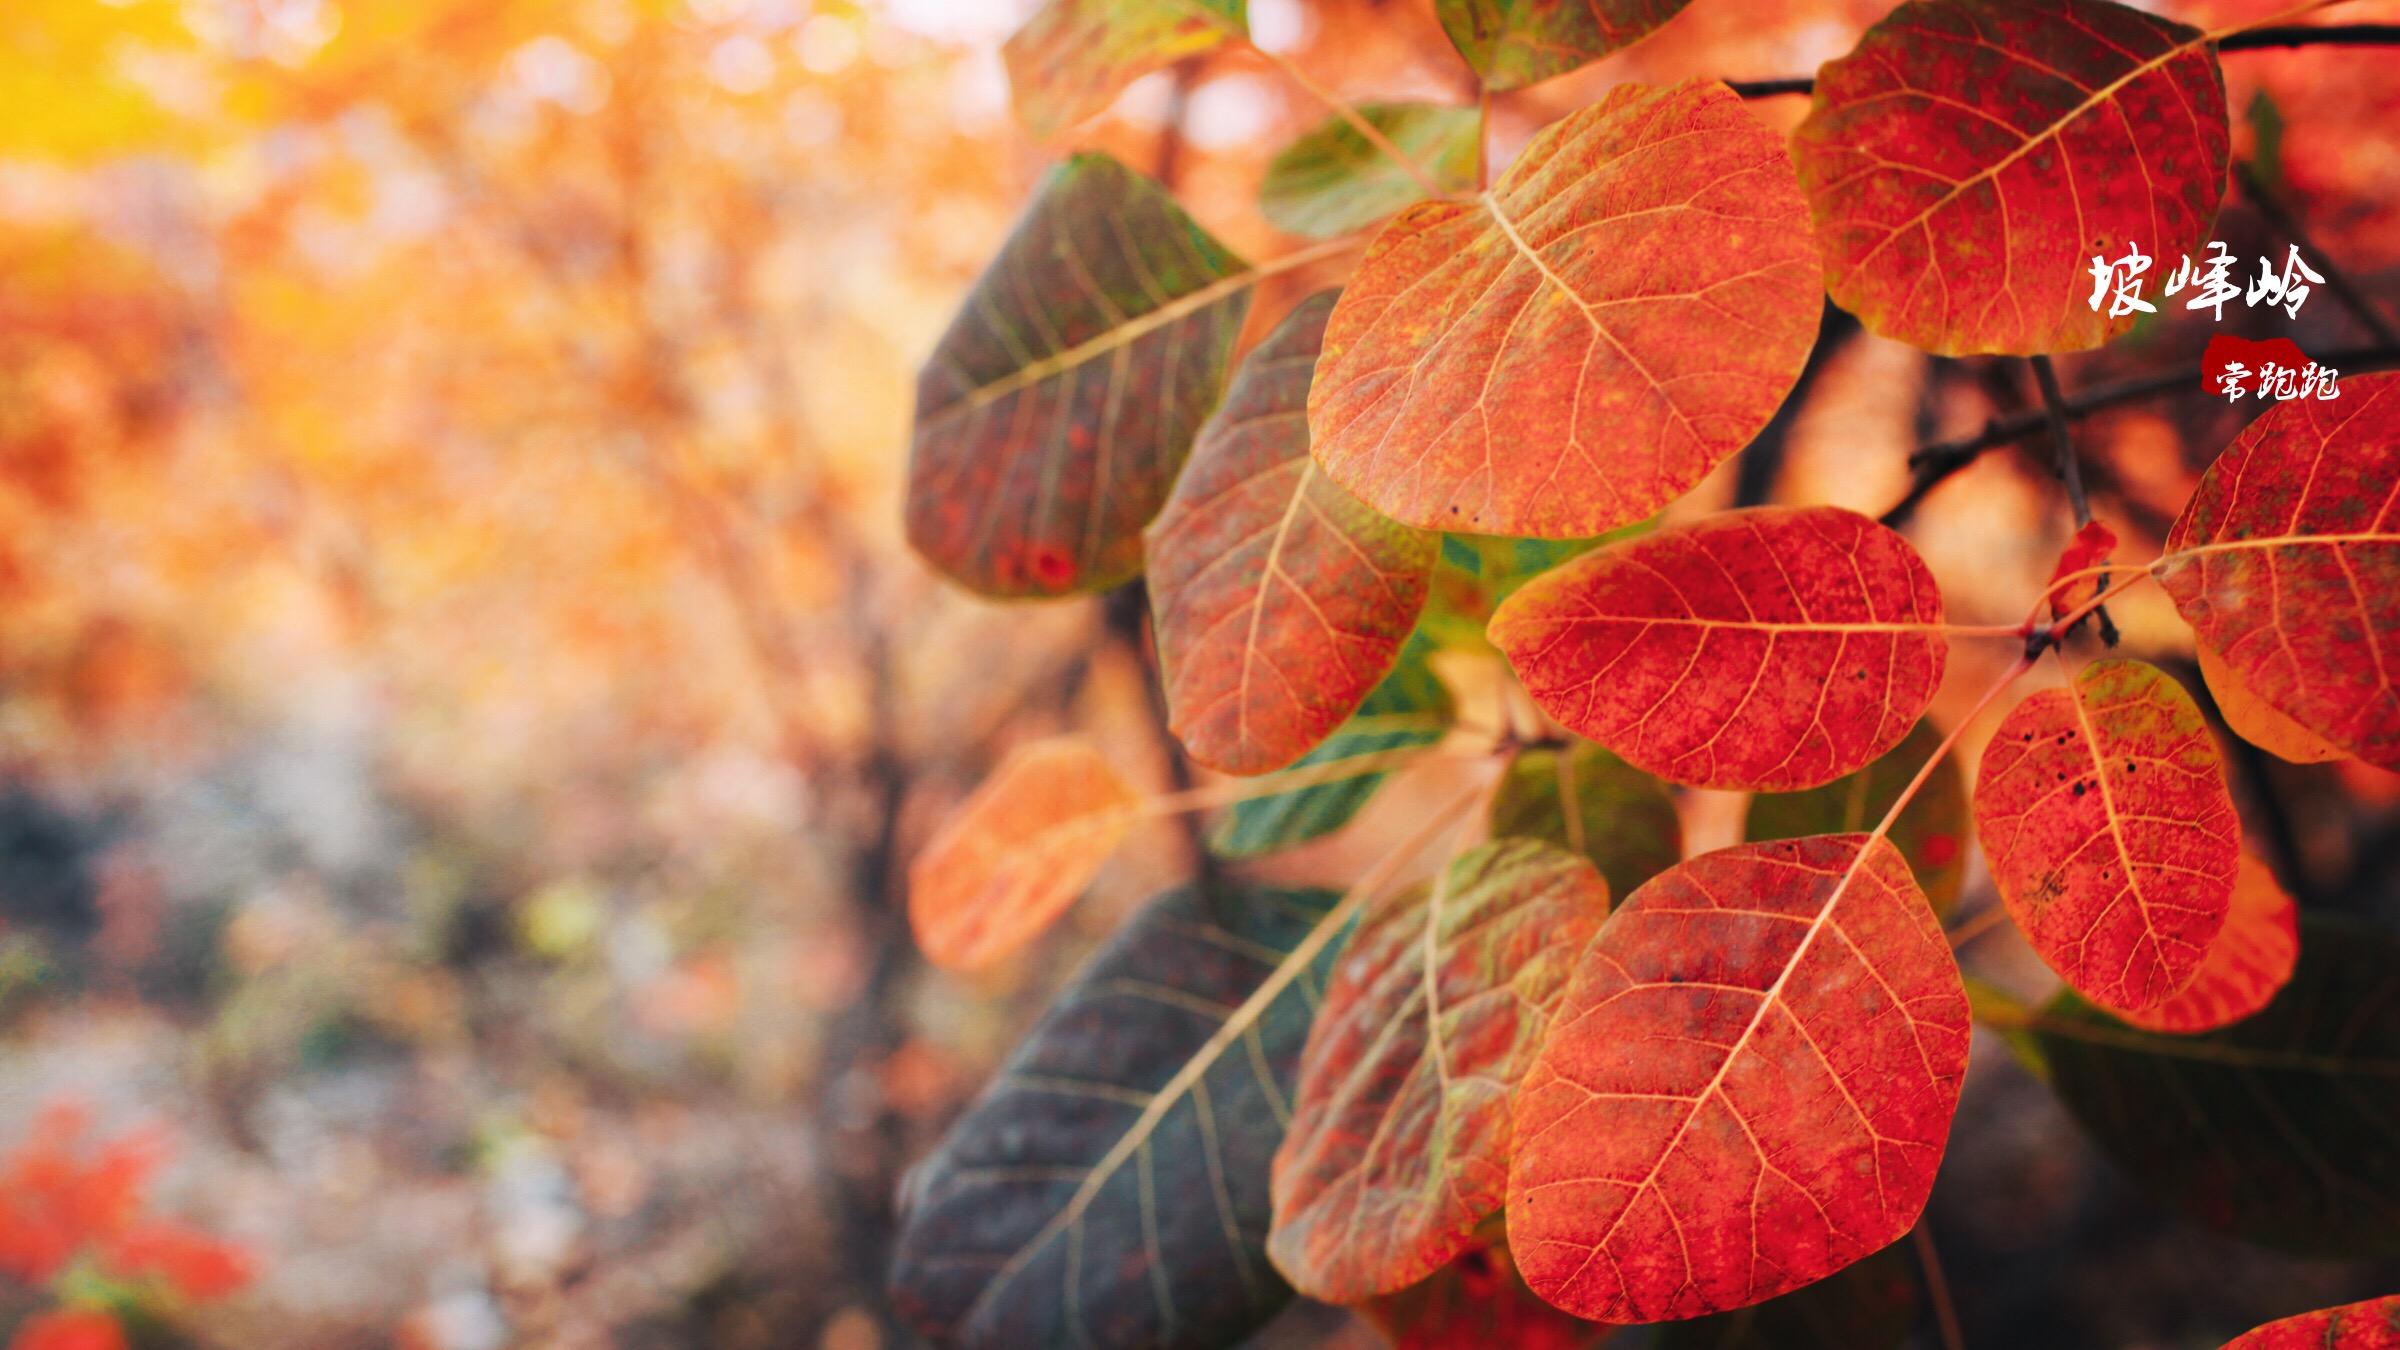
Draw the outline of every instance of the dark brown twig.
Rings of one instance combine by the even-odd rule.
[[[2400,24],[2356,24],[2315,26],[2287,25],[2263,27],[2226,36],[2216,44],[2220,53],[2312,46],[2373,46],[2400,45]],[[1814,94],[1814,77],[1788,77],[1749,81],[1727,81],[1729,88],[1738,96],[1745,99],[1795,94]]]
[[[2245,161],[2234,164],[2234,174],[2245,195],[2270,225],[2311,259],[2323,272],[2325,283],[2349,311],[2385,346],[2400,346],[2400,331],[2336,261],[2312,240],[2294,215],[2260,180],[2253,165]]]
[[[2068,496],[2074,518],[2079,531],[2091,523],[2092,516],[2079,462],[2068,427],[2065,402],[2052,363],[2046,354],[2028,358],[2041,393],[2044,416],[2052,436],[2055,468]],[[2112,649],[2118,643],[2118,632],[2103,606],[2094,613],[2103,642]],[[2107,589],[2108,577],[2104,574],[2095,580],[2095,598]]]

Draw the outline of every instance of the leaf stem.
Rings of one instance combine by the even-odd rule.
[[[1971,917],[1948,932],[1948,942],[1954,952],[2006,921],[2009,917],[2004,903],[1995,902],[1978,911]]]
[[[1912,1229],[1915,1250],[1935,1314],[1945,1350],[1964,1350],[1963,1335],[1945,1275],[1925,1216],[1921,1214]]]
[[[1346,123],[1373,147],[1405,172],[1430,199],[1442,199],[1454,195],[1444,189],[1418,164],[1401,150],[1350,102],[1324,86],[1297,64],[1279,54],[1259,47],[1244,34],[1243,40],[1247,46]]]

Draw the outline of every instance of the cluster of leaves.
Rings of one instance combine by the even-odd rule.
[[[2062,645],[2123,578],[2157,580],[2192,627],[2230,725],[2277,754],[2400,765],[2400,376],[2346,379],[2340,401],[2281,404],[2224,449],[2149,568],[2114,565],[2108,528],[2088,523],[2021,627],[1950,626],[1935,576],[1901,534],[1845,509],[1766,506],[1662,526],[1652,518],[1760,432],[1800,378],[1828,296],[1873,332],[1936,352],[2032,355],[2100,346],[2130,325],[2085,303],[2087,256],[2197,250],[2216,217],[2230,145],[2214,35],[2101,0],[1911,0],[1818,74],[1810,114],[1786,144],[1721,83],[1619,87],[1541,131],[1488,189],[1465,187],[1484,129],[1464,110],[1346,107],[1269,172],[1264,207],[1296,233],[1375,229],[1344,285],[1300,304],[1237,364],[1234,346],[1261,278],[1332,256],[1328,245],[1253,266],[1210,237],[1158,186],[1102,154],[1060,168],[944,338],[921,379],[908,504],[909,537],[947,575],[993,597],[1092,592],[1147,573],[1171,725],[1195,761],[1256,782],[1217,836],[1228,857],[1289,845],[1342,824],[1388,768],[1445,735],[1451,706],[1423,665],[1433,645],[1489,643],[1544,715],[1541,736],[1500,735],[1488,779],[1339,898],[1217,882],[1161,897],[1079,975],[911,1186],[894,1293],[925,1330],[957,1345],[1219,1346],[1239,1339],[1292,1289],[1402,1319],[1455,1301],[1423,1290],[1470,1258],[1577,1319],[1616,1324],[1774,1314],[1786,1298],[1889,1304],[1907,1281],[1849,1279],[1916,1225],[1947,1143],[1976,1015],[2007,1031],[2107,1149],[2204,1225],[2279,1248],[2400,1252],[2400,1163],[2390,1081],[2400,1069],[2400,950],[2388,935],[2306,922],[2242,845],[2220,749],[2189,692],[2140,660],[2068,665]],[[1004,765],[917,861],[911,915],[937,963],[973,969],[1019,946],[1069,903],[1136,818],[1231,797],[1144,802],[1092,749],[1042,744]],[[1970,807],[1924,717],[1958,637],[2020,642],[2025,653],[1977,711],[2045,657],[2068,678],[2015,704],[1980,763],[1970,813],[2008,916],[2069,988],[2038,1011],[1966,981],[1944,933]],[[1145,69],[1243,35],[1239,4],[1054,0],[1009,47],[1021,111],[1040,130],[1088,116]],[[1445,30],[1489,90],[1541,80],[1638,40],[1679,3],[1513,6],[1442,0]],[[1746,843],[1683,860],[1669,785],[1761,792]],[[1474,813],[1483,836],[1412,888],[1391,884],[1417,850]]]
[[[29,1287],[53,1289],[62,1305],[24,1319],[9,1342],[10,1350],[124,1350],[127,1326],[149,1326],[171,1307],[223,1299],[243,1289],[252,1279],[252,1261],[241,1249],[186,1224],[146,1214],[145,1187],[163,1158],[163,1140],[155,1134],[136,1134],[84,1148],[85,1113],[71,1104],[54,1104],[39,1115],[30,1136],[0,1163],[0,1275]]]

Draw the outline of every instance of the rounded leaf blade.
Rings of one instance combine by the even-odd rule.
[[[1353,934],[1309,1034],[1291,1123],[1274,1166],[1275,1226],[1268,1252],[1296,1289],[1327,1302],[1350,1303],[1413,1285],[1473,1246],[1476,1230],[1505,1200],[1510,1136],[1509,1099],[1540,1043],[1578,952],[1608,913],[1608,884],[1587,859],[1529,839],[1503,839],[1478,847],[1453,862],[1434,881],[1369,905]]]
[[[2010,916],[2050,967],[2086,998],[2114,1010],[2137,1010],[2157,1005],[2191,983],[2232,905],[2241,834],[2217,747],[2195,702],[2169,676],[2140,661],[2110,660],[2088,665],[2068,688],[2036,691],[2013,709],[1990,741],[1979,770],[1974,806],[1980,840]]]
[[[2293,974],[2299,951],[2297,904],[2279,887],[2270,869],[2247,853],[2241,856],[2227,921],[2189,985],[2153,1008],[2121,1014],[2128,1023],[2148,1030],[2186,1034],[2208,1031],[2238,1022],[2265,1007]]]
[[[1424,605],[1438,542],[1433,535],[1383,519],[1323,476],[1310,456],[1304,403],[1333,293],[1305,300],[1243,363],[1223,404],[1203,428],[1188,465],[1146,538],[1158,647],[1172,729],[1196,760],[1225,772],[1254,775],[1283,767],[1327,739],[1391,670]]]
[[[1002,47],[1017,115],[1035,141],[1046,141],[1072,125],[1104,110],[1132,81],[1181,59],[1204,52],[1246,32],[1245,0],[1048,0]]]
[[[1911,0],[1875,24],[1851,53],[1820,68],[1809,116],[1793,134],[1793,152],[1815,219],[1830,298],[1875,333],[1942,354],[2031,354],[2092,348],[2129,329],[2137,311],[2117,306],[2113,290],[2093,309],[2092,257],[2120,260],[2132,245],[2153,261],[2143,279],[2152,305],[2184,304],[2159,294],[2175,258],[2200,252],[2223,194],[2230,136],[2216,55],[2201,31],[2104,0]]]
[[[2261,1326],[2227,1343],[2223,1350],[2400,1350],[2400,1295],[2314,1311]]]
[[[1334,311],[1309,408],[1316,457],[1337,482],[1392,519],[1427,529],[1548,538],[1584,538],[1644,519],[1691,487],[1766,424],[1798,377],[1816,333],[1822,300],[1804,208],[1782,142],[1721,84],[1693,81],[1670,89],[1626,84],[1541,132],[1491,191],[1465,202],[1422,203],[1398,216],[1375,241]]]
[[[1628,897],[1585,951],[1540,1054],[1519,1090],[1507,1213],[1517,1263],[1533,1290],[1576,1315],[1622,1323],[1694,1317],[1761,1302],[1819,1279],[1890,1244],[1913,1225],[1930,1190],[1964,1078],[1970,1027],[1965,990],[1937,923],[1896,850],[1854,834],[1739,846],[1687,861]]]
[[[1333,238],[1361,230],[1425,196],[1416,180],[1342,118],[1334,116],[1288,146],[1272,159],[1260,186],[1260,208],[1270,223],[1287,232],[1313,238]],[[1476,109],[1400,103],[1361,104],[1356,111],[1413,162],[1423,167],[1437,184],[1452,192],[1473,188],[1483,120]]]
[[[1902,741],[1938,688],[1947,657],[1940,592],[1929,570],[1902,536],[1861,515],[1834,507],[1765,507],[1722,514],[1599,549],[1533,579],[1500,606],[1488,631],[1539,705],[1571,730],[1607,746],[1630,763],[1671,782],[1703,787],[1789,791],[1818,786],[1867,764]]]

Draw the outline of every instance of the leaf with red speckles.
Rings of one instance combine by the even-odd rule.
[[[2263,1325],[2228,1342],[2222,1350],[2400,1350],[2400,1295],[2314,1311]]]
[[[2098,595],[2101,576],[2082,576],[2064,585],[2059,584],[2063,579],[2105,564],[2118,546],[2117,537],[2107,525],[2095,519],[2084,524],[2062,554],[2050,579],[2049,603],[2053,619],[2062,619]]]
[[[1436,13],[1451,41],[1487,89],[1505,92],[1559,76],[1635,43],[1679,14],[1690,0],[1437,0]]]
[[[1983,755],[1974,802],[1980,840],[2009,913],[2042,958],[2075,989],[2097,1004],[2123,1012],[2154,1007],[2190,983],[2223,925],[2232,899],[2241,839],[2218,748],[2192,698],[2165,673],[2139,661],[2110,660],[2086,666],[2069,688],[2044,690],[2024,698],[2003,722]]]
[[[2240,1021],[2265,1007],[2292,976],[2299,950],[2296,906],[2264,864],[2246,854],[2240,857],[2230,908],[2223,928],[2189,984],[2162,1003],[2148,1009],[2120,1014],[2128,1023],[2148,1030],[2186,1034],[2205,1032]]]
[[[1141,571],[1143,528],[1164,502],[1202,421],[1218,400],[1256,274],[1195,223],[1161,188],[1103,154],[1081,154],[1059,168],[973,290],[919,375],[905,515],[909,540],[920,554],[960,584],[995,597],[1051,596],[1111,587]]]
[[[1591,537],[1643,519],[1685,492],[1764,427],[1798,377],[1816,334],[1822,300],[1804,207],[1782,141],[1721,84],[1694,81],[1668,89],[1625,84],[1539,133],[1491,192],[1467,201],[1418,204],[1386,226],[1335,307],[1309,406],[1315,456],[1334,480],[1391,518],[1423,528],[1549,538]]]
[[[1304,404],[1332,296],[1330,292],[1307,299],[1244,361],[1222,406],[1203,427],[1190,462],[1147,537],[1158,649],[1173,730],[1196,760],[1229,773],[1256,774],[1281,768],[1319,744],[1348,718],[1391,669],[1425,602],[1437,537],[1384,519],[1328,480],[1310,457]]]
[[[1303,1054],[1292,1122],[1274,1162],[1275,1223],[1268,1254],[1297,1290],[1327,1302],[1346,1303],[1399,1290],[1426,1277],[1472,1246],[1476,1230],[1504,1201],[1510,1140],[1509,1097],[1535,1054],[1580,950],[1608,913],[1608,883],[1587,859],[1533,840],[1512,837],[1483,845],[1456,859],[1432,881],[1369,905],[1340,960]]]
[[[1694,786],[1789,791],[1817,786],[1863,766],[1900,742],[1933,696],[1946,663],[1941,597],[1932,575],[1905,539],[1868,518],[1834,507],[1765,507],[1722,514],[1596,550],[1533,580],[1500,606],[1488,631],[1538,703],[1569,729],[1609,747],[1630,763],[1670,781]]]
[[[1129,85],[1142,76],[1246,34],[1245,0],[1048,0],[1002,48],[1018,117],[1036,141],[1047,140],[1066,128],[1105,109]]]
[[[2254,694],[2213,649],[2204,644],[2196,646],[2197,661],[2205,683],[2229,729],[2251,743],[2293,763],[2319,763],[2355,758],[2348,751],[2325,740]]]
[[[1626,1323],[1702,1316],[1772,1299],[1867,1257],[1907,1232],[1924,1206],[1943,1150],[1965,1070],[1971,1025],[1961,978],[1929,906],[1890,844],[1854,834],[1739,846],[1689,860],[1628,897],[1585,951],[1534,1066],[1519,1089],[1507,1208],[1513,1251],[1530,1287],[1576,1315]]]
[[[2304,399],[2279,404],[2245,429],[2212,465],[2172,530],[2153,570],[2184,617],[2248,691],[2322,740],[2385,768],[2400,768],[2400,373],[2345,378],[2336,400]]]
[[[1872,831],[1917,773],[1942,745],[1942,733],[1928,721],[1920,721],[1897,747],[1865,767],[1817,788],[1791,793],[1760,793],[1749,803],[1744,838],[1753,842],[1813,835]],[[1888,838],[1908,863],[1937,915],[1948,915],[1963,882],[1971,820],[1965,785],[1954,759],[1946,759],[1936,767],[1895,822]]]
[[[909,871],[909,915],[919,946],[934,965],[965,971],[986,967],[1036,937],[1062,914],[1131,828],[1139,795],[1087,742],[1065,736],[1023,746],[1012,752],[920,851]]]
[[[2162,296],[2175,261],[2202,249],[2223,193],[2230,143],[2222,80],[2213,48],[2198,30],[2102,0],[1913,0],[1875,24],[1851,53],[1820,68],[1810,114],[1793,135],[1793,152],[1816,221],[1827,291],[1873,332],[1943,354],[2056,352],[2094,347],[2128,330],[2139,311],[2116,314],[2113,290],[2093,309],[2092,257],[2115,263],[2134,245],[2150,260],[2141,298],[2164,312],[2187,305],[2193,290]]]
[[[1357,1304],[1352,1310],[1383,1333],[1393,1350],[1595,1350],[1619,1328],[1578,1318],[1543,1301],[1526,1287],[1508,1250],[1503,1223],[1496,1219],[1484,1226],[1492,1241],[1469,1249],[1433,1275],[1404,1290]]]

